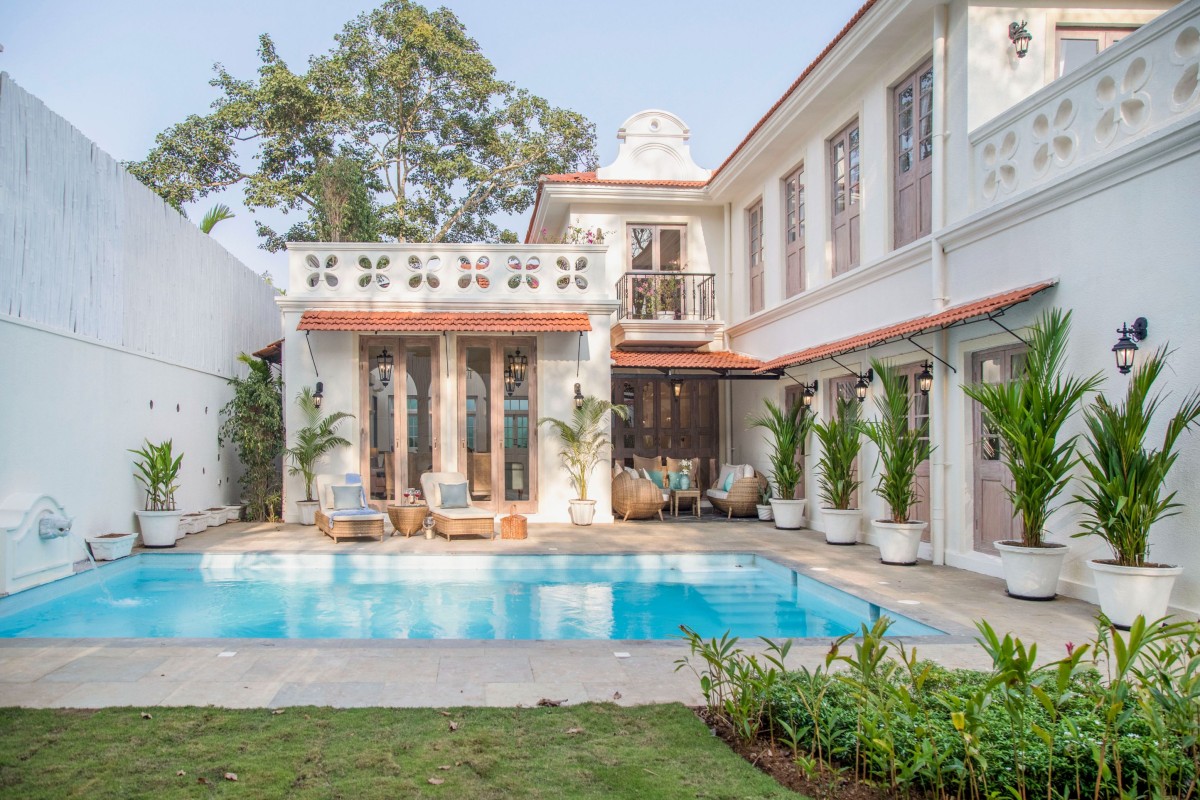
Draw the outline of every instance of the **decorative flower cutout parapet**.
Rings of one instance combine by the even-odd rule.
[[[336,289],[339,283],[339,279],[337,273],[338,259],[336,255],[329,255],[323,263],[315,254],[309,254],[305,259],[305,264],[308,271],[305,280],[306,286],[311,289],[316,289],[323,283],[331,289]]]
[[[390,260],[388,256],[382,256],[374,262],[366,255],[361,255],[358,260],[358,265],[361,272],[357,280],[359,288],[366,289],[376,284],[381,289],[390,289],[391,279],[386,273],[390,266]]]
[[[1005,133],[998,146],[995,142],[989,142],[983,149],[982,157],[983,165],[983,181],[981,189],[985,198],[990,201],[994,199],[1001,193],[1010,193],[1015,189],[1018,179],[1018,170],[1014,159],[1018,146],[1018,137],[1015,131],[1010,130]]]
[[[408,266],[411,272],[407,280],[407,284],[410,289],[417,289],[424,284],[433,289],[438,289],[441,284],[441,280],[437,273],[441,266],[441,259],[437,256],[433,256],[424,262],[414,254],[408,258]]]
[[[1095,140],[1103,147],[1111,146],[1120,132],[1128,136],[1140,130],[1150,118],[1151,99],[1149,94],[1142,91],[1150,77],[1151,65],[1145,56],[1139,56],[1130,61],[1120,82],[1111,75],[1106,75],[1097,82],[1095,91],[1097,103],[1102,110],[1095,128]]]
[[[1078,138],[1071,128],[1077,114],[1077,108],[1069,98],[1063,98],[1052,114],[1040,113],[1035,117],[1032,127],[1032,141],[1037,147],[1033,157],[1034,174],[1038,177],[1044,176],[1052,166],[1065,167],[1074,159],[1078,145]]]
[[[1171,51],[1171,62],[1183,68],[1175,84],[1172,94],[1172,109],[1177,112],[1182,111],[1200,99],[1200,30],[1193,26],[1188,26],[1177,35]]]

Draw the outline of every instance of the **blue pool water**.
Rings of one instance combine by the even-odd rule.
[[[728,631],[740,637],[830,637],[852,632],[884,613],[896,621],[890,632],[898,636],[938,635],[942,632],[811,579],[764,558],[747,554],[686,555],[426,556],[247,554],[241,555],[143,554],[0,600],[0,637],[195,637],[401,639],[666,639],[679,636],[681,623],[709,637]]]

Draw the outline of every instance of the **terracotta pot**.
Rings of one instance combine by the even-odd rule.
[[[842,509],[822,508],[826,543],[833,545],[852,545],[857,544],[861,523],[861,515],[859,509]]]
[[[882,563],[892,565],[914,565],[917,561],[917,555],[923,532],[928,523],[911,521],[904,523],[897,523],[875,519],[872,523],[875,529]]]
[[[999,552],[1009,596],[1017,599],[1028,600],[1052,600],[1056,595],[1061,566],[1070,548],[1063,544],[1045,544],[1041,547],[1026,547],[1018,541],[1000,541],[993,544]]]
[[[1129,567],[1093,560],[1088,563],[1093,572],[1102,612],[1116,627],[1127,630],[1140,614],[1149,624],[1167,615],[1171,591],[1176,577],[1182,573],[1182,566]]]

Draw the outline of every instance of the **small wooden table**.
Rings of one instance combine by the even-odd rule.
[[[679,489],[671,490],[670,495],[670,503],[673,516],[679,517],[679,499],[690,499],[692,502],[692,508],[695,518],[701,518],[700,507],[701,493],[699,488],[691,488],[687,489]]]
[[[413,505],[387,505],[387,512],[396,533],[403,533],[407,539],[413,534],[422,530],[422,524],[428,513],[428,506],[424,503]]]

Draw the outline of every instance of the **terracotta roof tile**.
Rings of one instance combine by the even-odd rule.
[[[280,339],[251,354],[255,357],[268,362],[277,364],[281,363],[282,357],[282,353],[283,339]]]
[[[598,179],[596,171],[584,172],[542,175],[542,181],[554,183],[571,183],[660,187],[681,188],[702,188],[707,185],[707,180],[675,180],[643,179]]]
[[[441,331],[464,332],[571,332],[592,330],[587,313],[498,313],[424,312],[397,312],[310,310],[303,313],[297,330],[433,332]]]
[[[693,369],[760,369],[764,363],[757,358],[729,351],[696,352],[692,351],[612,351],[611,355],[614,367],[625,368],[670,368]]]
[[[758,370],[760,372],[813,362],[885,343],[932,330],[947,328],[977,317],[1000,311],[1027,300],[1036,294],[1053,286],[1058,281],[1047,281],[978,300],[935,313],[782,356],[767,362]]]

